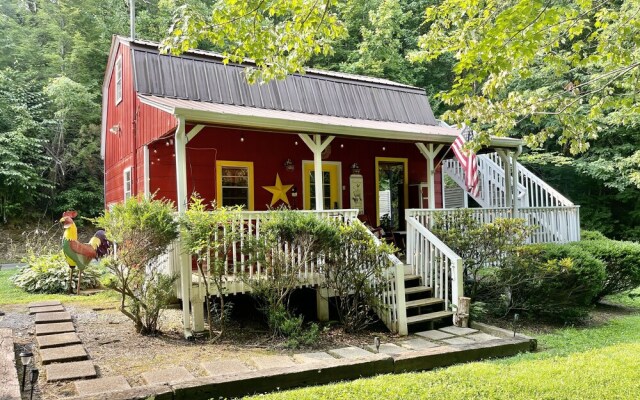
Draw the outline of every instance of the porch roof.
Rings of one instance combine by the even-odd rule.
[[[197,123],[250,128],[254,129],[301,133],[339,135],[379,139],[451,144],[460,133],[460,129],[452,127],[372,120],[303,113],[279,110],[274,110],[227,104],[222,104],[138,94],[140,101],[192,123]],[[521,140],[512,138],[500,137],[491,137],[491,147],[514,148],[522,144]]]

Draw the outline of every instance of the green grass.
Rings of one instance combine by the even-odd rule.
[[[607,299],[639,310],[633,314],[615,318],[601,326],[589,328],[562,328],[553,333],[537,336],[540,352],[528,353],[505,359],[470,363],[427,372],[380,376],[356,381],[294,390],[251,397],[250,399],[274,400],[335,399],[382,399],[386,400],[401,399],[457,400],[474,399],[638,399],[640,390],[640,298],[631,298],[627,295],[618,295]]]
[[[118,302],[116,294],[112,291],[107,291],[99,293],[95,295],[87,296],[74,296],[63,294],[34,294],[28,293],[17,287],[9,279],[19,271],[16,269],[0,271],[0,306],[11,304],[22,304],[46,300],[59,300],[66,303],[70,303],[83,304],[89,306],[93,305],[112,306]]]

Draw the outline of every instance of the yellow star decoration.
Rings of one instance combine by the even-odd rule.
[[[276,182],[274,186],[263,186],[263,188],[273,194],[270,206],[272,206],[280,200],[289,205],[289,201],[287,196],[287,192],[294,186],[292,185],[283,185],[279,176],[277,173],[276,178]]]

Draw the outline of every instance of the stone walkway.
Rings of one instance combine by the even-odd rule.
[[[478,329],[451,326],[439,329],[415,333],[395,343],[379,343],[378,347],[373,343],[365,348],[347,347],[288,355],[255,356],[245,361],[234,359],[209,360],[200,364],[200,369],[190,371],[179,365],[164,365],[140,375],[145,385],[132,388],[124,376],[98,377],[97,371],[76,331],[72,317],[57,300],[29,304],[30,313],[35,314],[36,338],[39,356],[45,369],[47,382],[72,381],[79,399],[123,399],[155,396],[173,398],[179,393],[186,398],[234,397],[252,393],[312,384],[319,384],[380,374],[422,370],[491,357],[507,356],[529,349],[529,337],[513,338],[513,334],[496,328],[489,327]]]
[[[36,340],[40,359],[45,368],[47,382],[52,382],[66,380],[94,378],[98,376],[94,363],[88,359],[88,355],[77,334],[70,314],[58,300],[29,303],[29,314],[35,314],[36,334]]]

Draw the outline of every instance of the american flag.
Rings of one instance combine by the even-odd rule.
[[[476,154],[472,150],[464,149],[464,146],[467,141],[465,138],[466,135],[469,139],[472,137],[473,133],[469,127],[465,127],[460,133],[453,143],[451,147],[453,150],[455,155],[462,167],[465,173],[465,183],[467,191],[474,197],[478,197],[480,192],[478,171]]]

